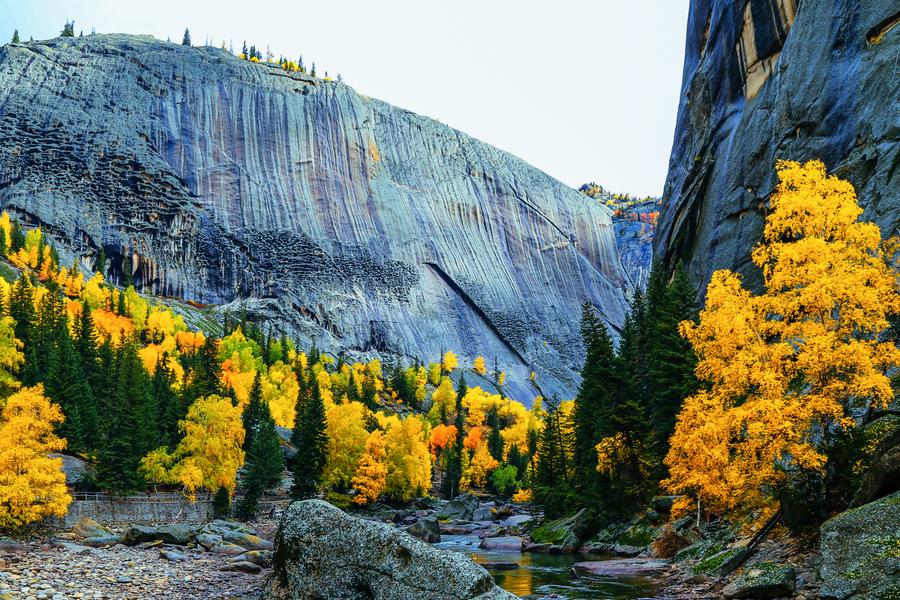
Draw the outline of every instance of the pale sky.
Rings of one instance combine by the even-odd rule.
[[[661,195],[670,153],[682,71],[688,0],[339,0],[243,2],[196,0],[138,2],[122,0],[0,0],[0,43],[8,42],[17,28],[23,40],[56,37],[67,19],[75,19],[75,31],[140,33],[180,42],[185,27],[189,27],[194,44],[231,42],[238,51],[243,41],[293,58],[302,53],[307,66],[315,60],[319,74],[340,75],[359,92],[436,119],[516,155],[571,186],[592,180],[613,191],[641,195]]]

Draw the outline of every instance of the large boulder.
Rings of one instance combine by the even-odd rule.
[[[822,525],[820,529],[821,579],[820,597],[833,600],[900,597],[900,491],[891,495],[857,508],[839,514]]]
[[[356,600],[362,598],[376,598],[380,600],[441,600],[445,599],[512,600],[516,597],[497,587],[489,573],[462,554],[434,548],[386,524],[353,517],[323,501],[307,500],[293,503],[282,517],[276,540],[274,576],[262,597],[275,599],[327,598],[331,600]]]
[[[796,573],[793,567],[786,565],[780,565],[773,563],[760,563],[755,565],[747,567],[742,575],[733,582],[723,588],[723,594],[730,599],[771,599],[792,596],[796,588]]]
[[[48,458],[58,458],[62,460],[62,464],[61,469],[66,477],[66,486],[75,486],[95,479],[95,472],[92,466],[85,461],[77,457],[66,454],[54,453],[49,453]]]
[[[225,531],[222,536],[225,541],[240,546],[249,550],[273,550],[273,543],[256,535],[237,531]]]
[[[90,517],[81,517],[72,528],[72,533],[81,538],[89,538],[113,535],[111,531]]]
[[[475,512],[479,506],[479,501],[477,497],[469,493],[466,493],[458,496],[449,502],[443,505],[437,512],[436,516],[440,519],[447,519],[452,518],[465,521],[472,521]]]
[[[537,544],[548,544],[560,547],[562,552],[575,552],[582,544],[590,533],[592,526],[591,517],[586,509],[582,509],[575,514],[552,521],[546,522],[535,528],[532,533],[533,541]]]
[[[430,543],[441,542],[441,534],[439,522],[433,517],[427,517],[419,520],[407,528],[406,532],[420,540]]]
[[[145,542],[159,541],[164,543],[180,545],[186,545],[194,541],[194,537],[196,533],[196,528],[188,525],[174,525],[164,525],[156,527],[140,526],[133,526],[127,529],[122,537],[122,541],[128,545],[133,545]]]

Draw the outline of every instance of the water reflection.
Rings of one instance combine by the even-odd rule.
[[[470,554],[475,561],[485,566],[499,585],[508,591],[521,597],[540,598],[549,597],[576,600],[601,599],[622,600],[653,596],[654,583],[647,579],[620,579],[584,575],[576,576],[572,573],[572,566],[575,562],[597,559],[578,555],[550,555],[530,553],[486,551],[479,548],[480,539],[473,535],[443,535],[438,547]]]

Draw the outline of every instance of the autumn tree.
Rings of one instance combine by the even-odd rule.
[[[365,422],[366,410],[365,406],[358,402],[348,402],[331,407],[327,412],[327,458],[323,475],[323,482],[331,489],[347,489],[350,485],[369,437]]]
[[[386,457],[384,435],[382,431],[376,429],[367,438],[364,451],[360,459],[352,480],[352,486],[358,492],[352,501],[358,505],[369,504],[376,501],[385,488],[387,473],[385,462]]]
[[[6,400],[0,415],[0,529],[17,528],[50,516],[61,517],[65,514],[71,499],[68,493],[62,468],[62,458],[49,458],[48,453],[59,452],[65,448],[65,440],[56,436],[54,430],[64,418],[61,410],[44,396],[42,386],[21,389]]]
[[[385,436],[385,445],[387,473],[384,493],[393,500],[405,502],[418,495],[425,494],[431,485],[431,457],[427,441],[427,424],[422,418],[415,415],[410,415],[403,419],[394,419]]]
[[[681,330],[700,358],[695,373],[710,386],[687,398],[679,416],[666,461],[671,474],[665,485],[672,493],[687,493],[714,511],[772,505],[773,495],[791,476],[823,472],[836,435],[855,424],[852,410],[886,406],[894,397],[887,372],[900,362],[900,353],[892,341],[883,339],[889,316],[900,311],[896,271],[888,261],[891,244],[883,244],[877,225],[858,221],[862,212],[851,184],[826,174],[824,163],[812,161],[805,164],[779,162],[776,167],[780,181],[771,199],[762,241],[752,254],[754,264],[762,271],[765,292],[755,295],[742,286],[739,276],[729,271],[717,271],[712,277],[698,324],[684,323]]]
[[[0,399],[4,398],[20,387],[20,383],[16,378],[16,374],[24,361],[24,355],[21,350],[22,345],[20,341],[15,338],[15,323],[11,317],[3,315],[0,319]]]
[[[468,452],[464,445],[463,435],[465,423],[465,413],[463,405],[463,399],[469,391],[464,377],[461,377],[455,395],[455,406],[454,437],[453,446],[446,451],[445,464],[442,483],[442,492],[446,498],[451,499],[459,492],[462,475],[464,454]]]
[[[182,485],[189,496],[194,497],[200,488],[213,493],[222,487],[231,492],[236,486],[236,473],[244,462],[245,454],[241,447],[245,438],[239,407],[234,406],[229,398],[214,395],[197,400],[189,409],[185,419],[179,423],[184,437],[171,454],[166,447],[161,447],[147,454],[140,462],[141,473],[150,481]]]

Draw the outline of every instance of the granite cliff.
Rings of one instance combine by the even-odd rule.
[[[582,352],[577,323],[582,301],[594,303],[613,328],[622,323],[630,284],[620,263],[608,209],[585,201],[580,194],[518,159],[440,123],[361,95],[346,85],[244,61],[216,48],[191,48],[139,36],[97,35],[3,46],[0,59],[0,204],[25,222],[41,226],[59,246],[64,259],[78,258],[89,269],[102,247],[110,258],[110,278],[122,281],[127,267],[139,291],[259,314],[307,342],[315,336],[320,348],[355,355],[435,359],[441,350],[455,349],[464,365],[478,354],[497,359],[511,382],[526,382],[533,369],[543,392],[572,396]],[[506,392],[528,402],[538,391],[527,383],[513,383]]]
[[[716,268],[736,268],[755,286],[760,280],[748,257],[762,231],[767,198],[775,186],[774,163],[778,158],[802,161],[819,157],[833,173],[854,183],[867,219],[877,221],[886,235],[896,234],[900,223],[900,143],[900,72],[900,13],[896,0],[742,0],[691,0],[681,97],[660,222],[655,241],[655,254],[671,267],[683,260],[696,281],[703,285]]]

